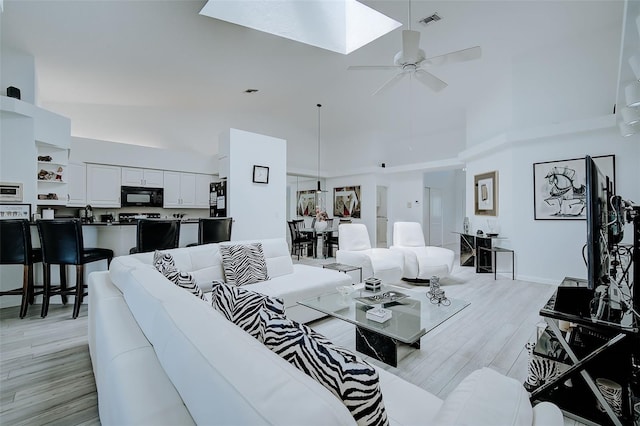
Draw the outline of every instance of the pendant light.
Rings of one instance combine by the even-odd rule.
[[[320,172],[320,109],[322,106],[321,104],[317,104],[318,112],[318,131],[317,136],[318,134],[317,147],[317,191],[319,194],[322,190],[321,191]]]
[[[320,152],[321,154],[320,145],[320,132],[321,128],[320,123],[320,109],[322,106],[321,104],[317,104],[318,118],[318,123],[317,156],[317,177],[316,202],[316,213],[325,212],[325,191],[323,191],[321,187],[320,174]]]

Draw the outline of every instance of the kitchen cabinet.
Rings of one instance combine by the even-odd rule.
[[[200,208],[209,209],[210,203],[210,185],[213,180],[213,176],[204,174],[196,174],[195,181],[195,207]]]
[[[163,188],[163,171],[161,170],[137,168],[122,167],[121,172],[121,186],[136,186],[140,187]]]
[[[87,203],[94,207],[121,207],[120,197],[121,185],[121,167],[98,164],[86,164]]]
[[[86,181],[86,165],[83,163],[69,163],[67,167],[67,189],[68,193],[66,206],[71,207],[83,207],[87,204],[86,199],[87,188]]]
[[[164,198],[163,207],[168,208],[208,208],[209,200],[208,201],[210,175],[202,175],[191,173],[174,172],[164,171]],[[205,185],[205,179],[198,176],[207,176],[207,181]],[[198,197],[198,201],[196,201],[196,193],[200,193]]]

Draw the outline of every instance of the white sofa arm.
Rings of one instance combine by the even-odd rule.
[[[551,403],[547,402],[541,402],[533,407],[533,426],[562,425],[564,422],[563,415],[560,409],[555,405]]]
[[[373,276],[374,273],[370,257],[366,254],[358,251],[336,250],[336,261],[339,263],[355,266],[362,267],[362,274],[363,280],[369,277]]]

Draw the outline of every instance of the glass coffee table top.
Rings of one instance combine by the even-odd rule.
[[[465,308],[469,303],[462,300],[449,298],[451,304],[447,306],[431,302],[426,293],[428,289],[420,290],[408,289],[396,286],[383,285],[380,292],[365,291],[362,284],[354,286],[354,291],[348,295],[342,295],[337,292],[325,294],[300,301],[300,304],[351,323],[363,328],[407,344],[413,344],[430,331]],[[378,323],[366,318],[366,310],[381,306],[392,311],[392,318],[383,323]],[[389,292],[393,292],[406,297],[391,301],[387,298],[383,299],[384,303],[378,304],[373,303],[371,296],[383,294]]]

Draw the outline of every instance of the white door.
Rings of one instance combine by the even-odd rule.
[[[438,188],[430,188],[429,201],[429,239],[428,244],[432,246],[443,246],[443,209],[442,190]]]
[[[377,215],[376,224],[376,247],[384,248],[388,248],[388,240],[387,236],[388,230],[387,203],[387,187],[381,186],[376,186],[376,217]]]

